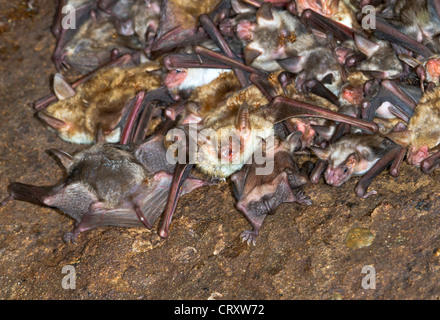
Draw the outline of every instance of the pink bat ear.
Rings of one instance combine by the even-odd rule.
[[[69,125],[67,123],[57,118],[51,116],[42,111],[43,112],[38,112],[37,115],[42,121],[51,127],[56,130],[60,130],[64,128]]]
[[[245,60],[247,65],[252,65],[252,64],[256,58],[258,58],[262,53],[260,50],[249,47],[249,46],[250,45],[246,46],[244,50],[244,54]]]
[[[305,58],[301,56],[294,56],[289,58],[281,59],[277,60],[278,64],[284,69],[292,73],[298,73],[302,71],[304,66]]]
[[[292,151],[300,147],[301,147],[301,143],[300,139],[302,135],[302,132],[300,131],[294,131],[286,138],[286,142],[290,145],[290,148]]]
[[[354,34],[354,38],[355,42],[357,48],[368,57],[370,57],[375,54],[375,52],[379,49],[380,45],[357,34]]]
[[[69,98],[75,95],[75,91],[73,88],[65,79],[60,73],[56,73],[54,77],[54,82],[53,87],[56,97],[57,95],[58,100],[64,100]]]
[[[326,148],[326,149],[315,147],[310,147],[312,150],[318,157],[319,158],[323,160],[327,160],[329,157],[330,153],[330,149]]]

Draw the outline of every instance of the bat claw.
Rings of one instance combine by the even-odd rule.
[[[76,241],[79,235],[78,233],[74,232],[69,232],[65,234],[64,233],[63,240],[67,245],[70,242],[75,245],[77,244]]]
[[[374,190],[369,192],[368,192],[362,195],[359,195],[361,198],[366,199],[370,196],[372,195],[376,195],[377,193],[378,192]]]
[[[258,234],[259,233],[254,231],[248,230],[246,230],[242,232],[240,236],[242,240],[242,242],[246,242],[250,247],[251,242],[255,247],[256,243],[256,239]]]
[[[308,196],[306,196],[304,191],[302,190],[298,190],[295,196],[296,200],[296,202],[301,204],[305,204],[309,206],[313,204],[313,203]]]

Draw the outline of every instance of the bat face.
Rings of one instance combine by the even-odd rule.
[[[313,35],[307,31],[305,27],[298,18],[293,16],[286,10],[280,10],[271,8],[270,4],[266,3],[258,9],[256,22],[244,20],[237,25],[237,34],[239,38],[248,43],[244,50],[245,59],[247,64],[260,69],[271,72],[282,69],[275,60],[284,59],[290,56],[300,56],[302,52],[316,45]]]
[[[369,171],[380,158],[380,154],[374,149],[379,149],[379,147],[384,138],[378,135],[366,136],[357,134],[344,136],[334,143],[330,145],[328,149],[311,148],[320,159],[327,160],[328,166],[325,172],[325,179],[327,184],[337,187],[341,185],[350,179],[352,175],[362,175]]]
[[[131,8],[130,14],[130,18],[133,22],[133,29],[137,36],[140,42],[145,45],[150,45],[154,39],[158,30],[159,26],[160,18],[160,8],[162,1],[154,0],[137,0]]]

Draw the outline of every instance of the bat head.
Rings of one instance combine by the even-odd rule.
[[[426,80],[429,82],[433,82],[437,85],[439,85],[440,69],[440,58],[437,56],[431,58],[427,61],[425,65],[426,75]]]
[[[44,110],[37,113],[38,118],[49,127],[57,132],[61,139],[74,143],[87,144],[93,143],[95,138],[96,130],[95,126],[88,121],[87,112],[89,108],[88,102],[83,100],[76,94],[74,90],[60,74],[56,74],[54,80],[54,91],[59,100],[58,102],[54,103]],[[106,128],[102,128],[107,142],[118,142],[120,137],[120,129],[112,130]]]
[[[356,154],[350,154],[344,162],[336,166],[334,163],[330,163],[325,172],[325,177],[326,183],[333,186],[338,187],[350,179],[354,172],[356,166],[358,162],[358,158]]]
[[[427,146],[416,147],[418,146],[413,146],[409,148],[407,155],[407,160],[409,164],[418,167],[420,167],[421,163],[426,159],[431,156],[431,152],[430,154],[429,149]]]
[[[315,0],[310,1],[308,0],[300,0],[296,1],[297,5],[297,9],[300,14],[305,10],[307,9],[311,9],[316,12],[322,15],[330,17],[337,13],[338,11],[338,4],[339,0],[319,0],[321,1]]]
[[[171,89],[177,87],[179,87],[185,80],[187,78],[188,70],[184,68],[179,68],[175,69],[169,70],[165,77],[163,81],[163,82],[167,88]]]
[[[349,149],[343,150],[336,150],[331,147],[326,149],[311,147],[314,152],[319,158],[328,162],[328,166],[326,170],[324,175],[326,183],[333,186],[338,187],[350,179],[351,176],[356,173],[358,164],[360,159],[358,154]]]

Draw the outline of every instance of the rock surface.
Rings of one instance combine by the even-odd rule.
[[[314,205],[283,204],[274,215],[267,218],[254,247],[240,242],[240,233],[250,225],[235,208],[231,186],[227,183],[197,190],[181,199],[167,240],[160,239],[155,230],[107,227],[81,234],[76,245],[62,243],[62,235],[73,227],[73,220],[59,212],[22,202],[13,202],[0,209],[0,299],[436,299],[440,298],[440,178],[440,170],[428,176],[404,163],[400,178],[392,178],[387,172],[380,175],[370,186],[379,193],[364,200],[356,197],[353,190],[358,179],[353,179],[340,188],[333,188],[321,182],[304,188]],[[63,171],[44,150],[56,147],[71,153],[84,147],[63,142],[52,132],[45,129],[33,115],[30,103],[50,93],[51,78],[56,71],[51,59],[55,41],[50,31],[55,10],[54,1],[34,0],[31,7],[24,1],[0,1],[0,198],[6,197],[8,183],[15,181],[44,185],[53,183],[62,177]],[[370,246],[354,249],[346,246],[346,235],[354,228],[367,228],[376,236]],[[377,274],[376,289],[362,289],[363,269],[366,265],[374,266]],[[62,289],[63,269],[67,265],[74,266],[76,273],[76,290]]]

